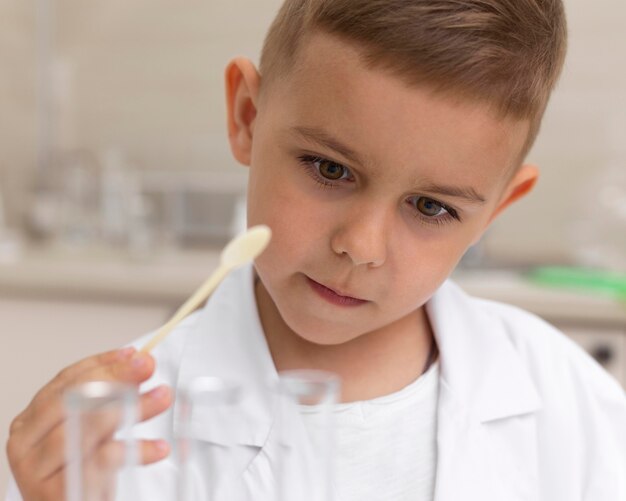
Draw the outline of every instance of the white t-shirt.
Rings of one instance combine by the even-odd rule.
[[[336,430],[334,483],[339,501],[433,501],[437,458],[436,437],[439,363],[435,361],[423,375],[400,391],[371,400],[339,404],[334,407],[334,419]],[[316,419],[314,410],[301,407],[301,412],[306,427]]]

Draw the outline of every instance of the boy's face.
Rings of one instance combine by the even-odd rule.
[[[532,187],[537,170],[526,165],[510,180],[526,136],[528,124],[497,119],[483,106],[431,94],[427,88],[410,87],[384,71],[365,69],[353,47],[331,37],[316,35],[301,49],[297,66],[288,76],[275,80],[260,96],[254,79],[258,77],[248,61],[240,61],[229,68],[231,145],[236,158],[249,165],[248,225],[268,224],[273,231],[273,240],[256,263],[258,274],[286,324],[300,336],[315,343],[334,344],[348,341],[365,333],[386,328],[420,308],[450,274],[467,248],[480,237],[496,213]],[[325,288],[360,300],[341,299]]]

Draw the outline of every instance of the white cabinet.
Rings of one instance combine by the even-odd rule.
[[[214,251],[160,256],[150,262],[138,264],[121,259],[101,258],[54,258],[48,253],[34,253],[12,267],[0,267],[0,316],[2,320],[0,360],[0,375],[2,379],[2,404],[0,408],[0,443],[5,442],[10,421],[28,402],[36,390],[64,366],[87,355],[120,346],[161,325],[218,264],[219,252]],[[626,387],[626,307],[616,301],[605,298],[542,288],[530,284],[517,274],[482,270],[470,273],[464,272],[455,276],[456,281],[472,295],[514,304],[545,318],[579,343]],[[0,454],[0,494],[5,491],[7,466],[5,454]]]
[[[612,375],[626,388],[626,330],[605,328],[588,328],[572,326],[564,326],[560,329],[585,349],[591,355]]]
[[[218,263],[219,253],[216,249],[191,252],[165,251],[139,262],[119,252],[106,249],[88,249],[83,252],[71,253],[53,247],[49,248],[28,248],[20,260],[11,264],[0,264],[0,373],[2,384],[2,403],[0,407],[0,443],[5,444],[10,421],[28,402],[39,388],[63,367],[88,355],[121,346],[160,326],[202,282]],[[5,454],[0,454],[0,499],[5,491],[7,466]]]
[[[4,298],[0,297],[0,317],[2,324],[0,331],[0,375],[2,383],[2,403],[0,407],[0,443],[6,444],[10,422],[28,403],[39,388],[65,366],[89,355],[121,346],[158,327],[172,311],[168,306],[154,305],[112,303]],[[0,455],[0,499],[6,490],[8,466],[5,453]]]
[[[618,299],[596,293],[539,286],[525,279],[523,275],[510,271],[476,270],[461,270],[456,273],[454,278],[461,287],[472,295],[511,304],[536,314],[555,326],[569,336],[584,348],[612,375],[626,388],[626,304]]]

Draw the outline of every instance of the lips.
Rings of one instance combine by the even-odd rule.
[[[369,301],[343,294],[337,290],[326,286],[306,276],[307,280],[312,289],[320,296],[328,302],[340,306],[358,306],[366,303]]]

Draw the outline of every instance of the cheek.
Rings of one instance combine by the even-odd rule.
[[[312,207],[306,205],[301,195],[287,185],[280,182],[269,183],[262,181],[255,186],[256,193],[251,192],[249,197],[248,214],[249,225],[258,224],[267,224],[273,231],[272,242],[281,242],[281,245],[312,232],[312,227],[316,222],[315,212]]]
[[[396,242],[396,249],[403,250],[394,257],[394,288],[398,291],[399,297],[414,298],[425,302],[446,279],[454,269],[461,257],[466,246],[466,238],[461,238],[460,234],[451,232],[444,236],[443,234],[437,238],[425,238],[423,234],[418,233],[413,235],[407,232],[402,242]]]
[[[272,230],[272,239],[268,248],[257,261],[258,266],[271,268],[278,272],[286,269],[288,265],[307,258],[305,257],[318,249],[323,243],[325,217],[320,216],[320,212],[298,185],[289,180],[287,176],[271,175],[270,169],[258,176],[256,172],[251,172],[248,201],[248,225],[267,224]]]
[[[250,173],[248,200],[248,220],[250,225],[263,223],[271,227],[275,235],[275,240],[293,240],[297,235],[306,241],[316,234],[320,239],[325,233],[325,229],[333,223],[333,205],[320,201],[319,188],[313,185],[313,181],[306,176],[292,160],[280,155],[267,155],[265,161],[252,167]]]

